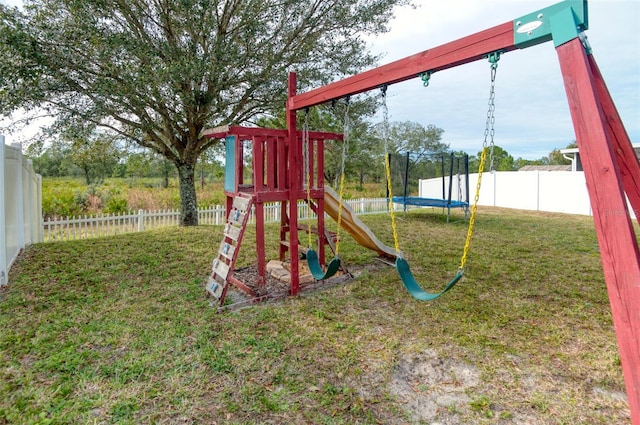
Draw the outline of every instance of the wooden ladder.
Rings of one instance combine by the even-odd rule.
[[[224,229],[224,235],[216,257],[212,263],[212,271],[209,277],[206,287],[207,295],[213,297],[222,305],[224,301],[230,281],[231,281],[235,263],[239,252],[240,245],[246,229],[246,225],[251,214],[251,210],[255,201],[254,197],[244,194],[240,194],[233,198],[232,208],[227,214],[227,220]]]

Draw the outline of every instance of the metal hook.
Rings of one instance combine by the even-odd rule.
[[[428,87],[430,78],[432,74],[432,71],[427,71],[421,74],[420,75],[420,76],[423,82],[423,86],[426,87]]]

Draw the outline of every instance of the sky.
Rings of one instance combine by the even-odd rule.
[[[557,55],[551,41],[540,45],[507,53],[501,57],[496,74],[495,115],[495,143],[505,149],[515,158],[536,159],[545,156],[555,148],[565,148],[575,137]],[[416,121],[424,126],[432,124],[445,130],[443,140],[453,149],[475,154],[481,149],[484,137],[490,81],[490,66],[485,60],[432,74],[428,88],[423,87],[421,79],[414,79],[388,87],[388,105],[391,121]],[[368,40],[372,51],[384,55],[381,65],[440,45],[512,20],[556,3],[552,0],[415,0],[416,9],[404,8],[397,10],[389,32]],[[632,142],[640,144],[640,5],[640,0],[589,0],[589,28],[586,32],[592,51]]]
[[[537,159],[546,155],[555,148],[563,148],[574,141],[575,137],[556,52],[551,42],[502,55],[496,77],[495,143],[509,152],[514,158]],[[388,87],[388,106],[391,120],[417,122],[425,126],[431,124],[444,129],[443,141],[453,149],[475,154],[481,149],[484,136],[490,81],[490,67],[484,60],[433,74],[427,89],[418,78]],[[512,20],[556,3],[551,0],[415,0],[416,8],[398,8],[389,32],[367,39],[372,52],[382,55],[381,65]],[[640,0],[589,0],[589,28],[586,32],[592,51],[632,142],[640,144]],[[20,5],[21,0],[0,0],[5,4]],[[6,140],[20,139],[19,135],[11,135]]]

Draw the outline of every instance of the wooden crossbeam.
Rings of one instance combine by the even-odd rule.
[[[299,110],[344,97],[364,92],[384,86],[412,79],[427,71],[432,72],[443,70],[479,60],[489,53],[500,51],[505,52],[515,50],[513,23],[510,21],[477,33],[407,57],[301,94],[291,97],[287,103],[290,110]]]

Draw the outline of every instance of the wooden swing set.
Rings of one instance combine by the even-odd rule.
[[[482,59],[497,53],[503,54],[514,50],[552,41],[557,53],[575,133],[586,179],[619,348],[633,425],[640,424],[640,252],[627,203],[627,198],[636,217],[640,216],[640,164],[584,34],[588,26],[587,0],[568,0],[531,13],[514,20],[304,93],[296,93],[296,77],[294,73],[289,74],[289,98],[287,104],[287,121],[289,136],[292,140],[296,134],[296,112],[316,105],[376,89]],[[291,269],[294,276],[298,269],[297,240],[291,239]],[[298,187],[300,183],[293,178],[299,165],[298,158],[290,158],[290,171],[292,187]],[[292,225],[296,225],[296,213],[291,211]],[[295,209],[296,205],[293,198],[289,205]]]
[[[297,93],[296,73],[288,74],[287,130],[233,128],[215,129],[204,133],[208,137],[226,138],[228,152],[236,166],[228,166],[225,185],[229,218],[219,256],[214,262],[213,275],[225,283],[223,288],[213,281],[208,290],[222,301],[228,280],[259,298],[260,294],[227,277],[232,270],[235,256],[230,253],[241,236],[251,208],[255,207],[258,245],[257,250],[260,279],[264,284],[264,219],[261,203],[272,201],[282,202],[281,237],[281,257],[289,250],[291,278],[288,294],[295,297],[301,290],[299,277],[301,249],[297,231],[305,228],[299,226],[298,202],[307,200],[315,202],[318,245],[317,263],[325,264],[324,245],[329,242],[324,223],[323,142],[328,139],[341,140],[343,135],[320,133],[305,136],[297,127],[297,112],[316,106],[411,79],[423,77],[443,70],[550,41],[555,45],[589,194],[627,391],[633,424],[640,425],[640,251],[627,205],[627,198],[636,216],[640,216],[640,165],[584,34],[588,26],[587,0],[566,0],[514,20],[304,93]],[[241,138],[253,140],[254,184],[249,188],[242,186],[242,145]],[[316,148],[307,147],[312,163],[305,162],[302,146],[304,137],[311,137]],[[401,262],[397,267],[402,278],[412,278],[408,265]],[[461,269],[449,284],[457,282],[461,276]]]

